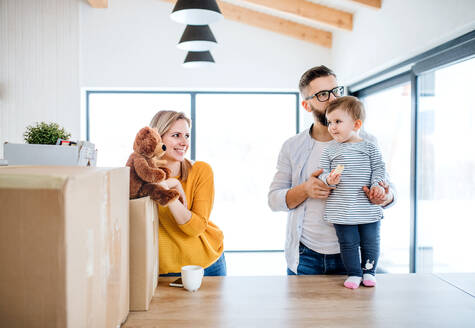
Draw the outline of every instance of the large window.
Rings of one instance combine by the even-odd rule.
[[[378,137],[391,177],[398,194],[398,201],[394,207],[385,211],[385,218],[382,223],[381,246],[381,268],[389,272],[439,272],[475,272],[475,244],[472,240],[475,223],[475,151],[471,144],[475,137],[475,98],[471,96],[475,81],[475,30],[437,47],[397,64],[348,87],[350,93],[363,99],[368,111],[366,129]]]
[[[475,150],[475,99],[472,94],[475,83],[475,58],[460,63],[425,73],[420,76],[418,86],[418,105],[419,109],[418,128],[418,136],[417,199],[418,203],[417,270],[425,272],[475,272],[475,244],[473,240],[475,228]]]
[[[391,181],[396,188],[398,197],[396,206],[385,210],[383,220],[381,224],[381,254],[379,264],[380,269],[387,272],[409,272],[410,211],[410,180],[411,158],[410,154],[411,144],[411,91],[410,82],[394,86],[363,98],[367,115],[364,125],[365,130],[377,137],[378,144],[381,149]]]
[[[225,232],[227,250],[270,250],[283,249],[285,241],[286,212],[272,212],[267,205],[267,193],[275,171],[277,156],[284,141],[296,133],[295,95],[281,94],[234,94],[203,94],[196,97],[196,159],[205,160],[212,165],[215,175],[216,195],[212,218]]]
[[[129,156],[133,151],[132,147],[136,135],[140,128],[148,125],[156,112],[160,110],[170,109],[175,110],[182,111],[190,117],[190,95],[186,94],[169,94],[145,92],[123,91],[112,92],[100,91],[90,91],[87,93],[88,133],[88,139],[92,141],[98,150],[98,156],[97,165],[105,167],[124,166]]]
[[[147,91],[111,91],[89,90],[86,94],[87,134],[98,150],[98,166],[124,166],[132,150],[133,141],[138,130],[147,125],[157,111],[168,109],[182,111],[193,120],[192,127],[191,150],[188,154],[192,160],[201,160],[209,163],[214,172],[216,194],[211,218],[225,233],[225,248],[229,275],[262,275],[285,274],[286,268],[283,251],[285,239],[286,212],[273,213],[267,205],[267,192],[275,171],[278,156],[282,143],[297,132],[298,126],[298,94],[294,92],[179,92]]]

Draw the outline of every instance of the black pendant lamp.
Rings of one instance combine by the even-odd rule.
[[[216,0],[178,0],[170,16],[174,21],[184,24],[195,25],[206,25],[217,21],[223,17],[223,16],[217,4]]]
[[[213,48],[218,44],[211,30],[208,25],[187,25],[179,42],[177,46],[179,49],[191,51],[205,51],[209,50]]]
[[[210,52],[208,51],[189,51],[184,61],[183,66],[189,68],[201,67],[205,67],[215,63],[213,58]]]

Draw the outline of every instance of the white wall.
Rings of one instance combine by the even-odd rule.
[[[217,64],[213,68],[199,69],[186,69],[181,66],[187,52],[175,48],[185,26],[172,21],[169,17],[173,4],[158,0],[115,0],[110,2],[109,9],[94,9],[83,3],[80,8],[81,34],[81,87],[144,87],[181,89],[185,88],[200,89],[275,89],[296,90],[300,74],[310,66],[318,63],[331,64],[329,49],[246,25],[224,19],[212,25],[212,30],[218,42],[218,46],[211,52]]]
[[[382,10],[357,10],[354,32],[335,32],[332,50],[256,28],[226,20],[214,24],[212,28],[219,43],[213,54],[217,63],[213,69],[188,70],[181,67],[185,54],[175,46],[185,27],[170,20],[171,4],[160,0],[109,0],[109,9],[93,9],[83,0],[0,0],[0,157],[3,152],[3,141],[21,142],[25,127],[38,121],[56,121],[72,133],[74,139],[79,138],[81,114],[80,107],[80,87],[243,90],[294,90],[301,73],[309,67],[318,64],[325,64],[335,69],[343,83],[351,82],[410,57],[473,29],[475,18],[475,1],[469,0],[384,0]]]
[[[3,158],[3,145],[4,141],[15,142],[23,142],[22,135],[27,125],[40,121],[54,121],[65,127],[66,130],[77,136],[79,132],[80,95],[79,90],[79,10],[78,0],[50,0],[34,1],[0,0],[0,7],[0,158]]]
[[[381,10],[358,10],[354,17],[354,29],[351,33],[339,31],[334,34],[334,43],[332,51],[333,67],[338,74],[340,81],[347,85],[412,57],[475,29],[475,0],[383,0]]]
[[[54,121],[65,127],[75,140],[80,137],[82,115],[80,105],[82,87],[129,88],[243,90],[296,90],[299,76],[306,68],[317,63],[331,64],[330,50],[315,45],[263,30],[224,20],[211,27],[219,43],[213,54],[217,64],[211,69],[188,70],[181,67],[185,53],[175,47],[185,27],[170,20],[169,15],[172,9],[172,4],[158,0],[109,0],[109,9],[94,9],[84,0],[0,0],[0,159],[3,153],[3,142],[23,142],[22,135],[27,125],[40,121]]]

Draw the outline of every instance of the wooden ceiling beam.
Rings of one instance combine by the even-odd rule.
[[[219,4],[221,10],[225,18],[257,27],[265,29],[301,40],[314,43],[331,49],[332,41],[332,33],[330,32],[318,29],[270,15],[220,1]]]
[[[108,0],[88,0],[88,3],[92,6],[90,7],[97,8],[108,8]]]
[[[380,9],[382,6],[382,1],[380,0],[353,0],[351,1],[357,2],[361,4],[363,4],[372,8]]]
[[[353,14],[340,10],[303,0],[243,0],[246,2],[256,4],[282,12],[295,15],[304,18],[312,20],[316,22],[325,24],[329,26],[351,31],[353,28]]]
[[[332,33],[327,31],[322,30],[270,15],[221,1],[217,1],[224,18],[257,27],[305,41],[313,43],[327,48],[331,48],[332,42]],[[175,3],[177,0],[161,0],[166,2]]]

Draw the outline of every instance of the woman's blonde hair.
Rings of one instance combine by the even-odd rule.
[[[168,132],[168,131],[175,122],[182,119],[186,121],[191,128],[191,120],[182,112],[167,110],[157,112],[150,122],[150,127],[156,129],[161,137]],[[185,158],[180,167],[180,180],[186,181],[190,170],[192,166],[192,162]]]

